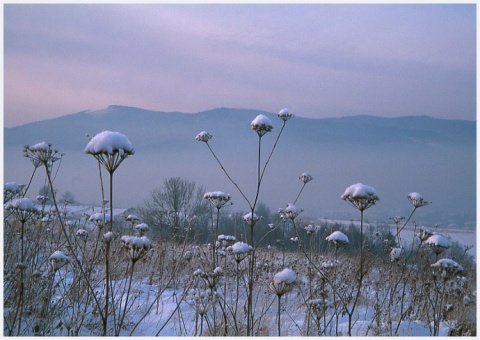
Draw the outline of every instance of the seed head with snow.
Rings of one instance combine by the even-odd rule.
[[[291,291],[296,283],[297,279],[295,273],[290,268],[286,268],[276,274],[275,275],[270,283],[269,288],[272,292],[278,296],[281,296]]]
[[[352,205],[359,210],[363,211],[369,208],[379,201],[379,197],[375,189],[370,186],[361,183],[357,183],[350,186],[346,189],[344,193],[341,197],[341,199],[346,201]]]
[[[251,128],[261,137],[272,130],[273,128],[273,124],[272,122],[267,116],[260,114],[251,122]]]

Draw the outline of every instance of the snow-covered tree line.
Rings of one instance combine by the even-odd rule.
[[[282,124],[271,149],[265,151],[262,142],[275,128],[269,117],[258,115],[250,124],[257,137],[255,193],[249,198],[215,153],[211,133],[201,131],[194,139],[205,144],[213,159],[236,190],[233,196],[215,188],[197,187],[191,182],[177,178],[164,181],[164,190],[152,191],[151,199],[139,212],[139,216],[130,213],[120,222],[114,220],[115,174],[126,159],[134,155],[134,147],[126,136],[118,132],[104,131],[90,137],[84,150],[98,170],[102,208],[72,221],[67,201],[60,202],[54,182],[63,154],[46,142],[25,146],[23,152],[33,166],[32,177],[43,172],[48,187],[50,204],[46,204],[45,195],[30,200],[29,184],[4,183],[4,334],[8,336],[31,335],[227,335],[232,336],[283,335],[325,336],[346,335],[423,335],[470,334],[475,331],[476,277],[474,264],[464,252],[452,252],[451,242],[430,228],[415,225],[415,236],[410,240],[402,240],[402,232],[418,209],[427,209],[429,202],[418,192],[407,193],[406,197],[413,205],[409,217],[394,218],[398,230],[394,235],[371,230],[364,223],[368,210],[379,202],[381,196],[373,187],[359,183],[348,186],[340,198],[359,212],[360,227],[338,228],[303,223],[299,199],[314,178],[307,173],[301,173],[299,191],[286,200],[285,207],[273,215],[261,202],[263,180],[284,130],[294,115],[284,108],[277,114]],[[225,212],[233,197],[246,203],[250,210],[236,215]]]

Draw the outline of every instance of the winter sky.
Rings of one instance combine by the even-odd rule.
[[[4,4],[4,125],[9,127],[90,109],[97,110],[113,104],[132,106],[161,111],[197,112],[219,107],[249,108],[277,112],[285,106],[298,116],[319,118],[363,114],[389,117],[407,115],[428,115],[440,118],[476,120],[476,9],[475,4],[287,4],[76,4]]]

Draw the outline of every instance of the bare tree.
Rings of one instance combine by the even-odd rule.
[[[150,226],[157,237],[171,237],[176,238],[184,234],[182,230],[185,227],[195,218],[194,225],[207,218],[209,213],[208,202],[203,197],[206,189],[202,186],[197,186],[195,182],[177,177],[172,177],[164,181],[163,186],[152,190],[149,197],[144,204],[139,210],[142,220]]]

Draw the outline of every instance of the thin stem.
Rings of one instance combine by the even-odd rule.
[[[34,167],[34,169],[29,181],[29,182],[22,196],[22,198],[24,198],[26,194],[27,193],[30,186],[34,177],[35,173],[37,169],[37,167]]]
[[[206,144],[215,159],[220,166],[223,171],[232,184],[236,187],[239,192],[246,201],[250,207],[251,209],[252,207],[252,206],[250,202],[243,192],[233,179],[230,176],[216,155],[213,151],[208,142],[206,142]]]
[[[303,190],[306,185],[306,183],[304,183],[299,192],[296,198],[293,203],[295,205],[301,194]]]
[[[132,260],[132,264],[129,278],[129,282],[128,286],[127,293],[122,315],[117,328],[117,332],[116,336],[118,336],[122,327],[126,313],[128,306],[128,302],[130,294],[132,282],[133,278],[134,268],[136,261]]]
[[[49,170],[47,165],[45,164],[46,173],[50,189],[52,194],[52,198],[56,213],[63,233],[67,243],[72,252],[74,248],[67,233],[65,225],[60,213],[56,199],[53,189],[53,185]],[[93,297],[96,305],[100,313],[100,317],[104,322],[107,316],[102,314],[100,304],[97,298],[94,290],[90,283],[89,278],[85,272],[82,264],[76,255],[74,254],[73,258],[81,272],[81,273],[84,278],[89,290]]]
[[[278,308],[277,317],[278,333],[279,338],[281,335],[281,318],[280,320],[281,314],[281,296],[279,295],[277,295],[278,299]]]

